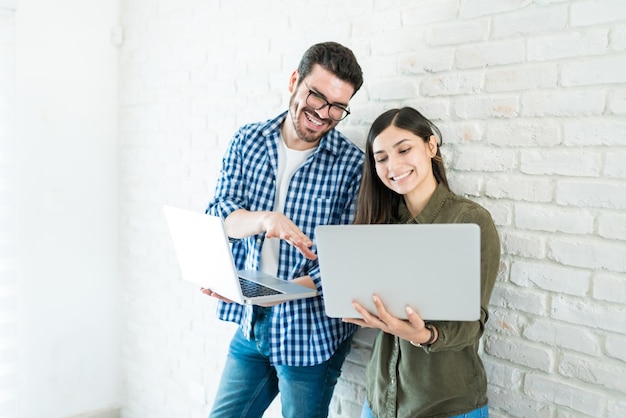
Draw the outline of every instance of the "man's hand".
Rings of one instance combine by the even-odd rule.
[[[313,245],[311,239],[306,235],[287,217],[283,213],[269,211],[253,212],[242,209],[240,209],[231,213],[225,220],[225,224],[228,235],[233,238],[242,238],[265,232],[266,238],[276,238],[284,240],[291,245],[295,247],[308,259],[315,260],[318,256],[309,249]]]
[[[287,217],[283,214],[278,212],[268,212],[264,218],[263,224],[266,232],[266,238],[276,238],[284,240],[289,244],[297,248],[307,259],[315,260],[318,256],[310,250],[312,243],[311,239],[306,235]]]
[[[207,295],[218,299],[224,302],[229,303],[233,303],[233,301],[222,296],[212,291],[211,289],[201,288],[201,292]]]

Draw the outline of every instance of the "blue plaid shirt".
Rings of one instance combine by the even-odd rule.
[[[314,243],[312,250],[316,252],[314,230],[317,225],[352,223],[363,163],[363,152],[337,130],[332,130],[322,138],[316,150],[294,174],[290,182],[284,212]],[[308,260],[295,248],[280,240],[278,277],[287,280],[310,274],[320,295],[316,297],[286,302],[271,308],[270,347],[270,360],[274,365],[307,366],[319,364],[329,359],[341,343],[351,336],[356,329],[355,325],[343,323],[340,319],[326,317],[318,261]],[[225,218],[236,209],[255,211],[273,211],[276,191],[277,141],[280,137],[280,127],[288,113],[284,113],[266,122],[249,124],[240,128],[233,137],[225,154],[214,197],[205,212]],[[238,269],[259,269],[261,249],[264,239],[264,233],[233,242],[232,251]],[[253,308],[249,306],[219,302],[218,315],[220,319],[238,323],[246,336],[250,338]]]

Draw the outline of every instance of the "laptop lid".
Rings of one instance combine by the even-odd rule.
[[[398,318],[406,318],[405,306],[412,306],[424,320],[451,320],[468,321],[480,319],[480,227],[475,224],[394,224],[390,225],[332,225],[318,226],[315,233],[326,314],[331,317],[360,317],[351,304],[356,300],[372,313],[377,313],[371,297],[374,293],[378,294],[388,311]]]
[[[273,277],[257,271],[237,271],[232,255],[228,237],[224,228],[223,220],[219,217],[165,205],[163,209],[173,242],[181,273],[181,277],[204,288],[208,288],[221,295],[235,302],[243,304],[264,304],[315,296],[318,292],[313,289]],[[246,279],[276,290],[279,294],[264,296],[250,297],[243,294],[239,279],[240,275]]]

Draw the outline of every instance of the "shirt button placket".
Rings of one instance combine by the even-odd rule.
[[[394,344],[390,359],[389,368],[390,383],[388,387],[387,394],[386,414],[389,416],[394,417],[396,416],[397,394],[397,369],[399,357],[399,340],[397,336],[394,341]]]

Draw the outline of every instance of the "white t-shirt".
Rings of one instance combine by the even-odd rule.
[[[294,150],[287,147],[281,135],[277,141],[278,155],[278,163],[276,179],[276,193],[274,205],[274,211],[283,213],[287,194],[291,178],[298,168],[300,168],[311,154],[316,150],[314,148],[302,151],[298,150]],[[261,259],[260,268],[264,273],[272,275],[277,275],[278,267],[279,248],[280,240],[276,238],[265,239],[261,252]]]

